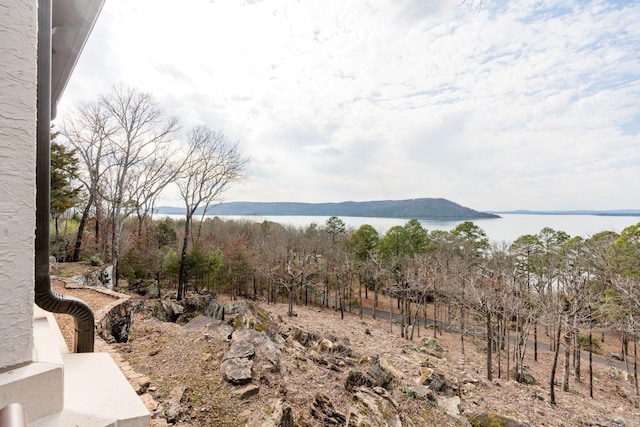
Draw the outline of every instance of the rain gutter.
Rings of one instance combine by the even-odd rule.
[[[36,225],[35,248],[35,301],[38,306],[46,311],[72,315],[75,322],[75,353],[94,352],[94,331],[95,325],[93,312],[88,305],[79,299],[59,296],[52,291],[49,262],[50,250],[50,164],[51,100],[52,14],[52,0],[38,0],[38,8],[37,111],[37,130],[36,135],[37,141],[36,156]]]

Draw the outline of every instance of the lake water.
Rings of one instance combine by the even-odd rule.
[[[626,227],[640,222],[640,217],[636,216],[559,215],[505,214],[500,214],[501,218],[495,219],[481,219],[472,221],[486,232],[491,241],[502,242],[500,241],[512,242],[519,237],[526,234],[536,234],[546,226],[558,231],[563,231],[572,236],[578,236],[587,237],[601,231],[614,231],[619,233]],[[245,220],[256,222],[270,221],[303,228],[313,223],[324,225],[329,217],[325,216],[230,216],[218,215],[222,219]],[[344,221],[348,228],[356,229],[365,223],[372,226],[382,235],[390,228],[396,225],[404,225],[409,219],[358,217],[349,217],[343,216],[339,218]],[[463,221],[448,221],[420,220],[421,224],[429,231],[437,229],[447,231],[451,230]],[[173,218],[178,219],[185,217],[178,215],[166,215]]]

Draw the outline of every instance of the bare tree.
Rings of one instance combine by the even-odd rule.
[[[636,396],[640,396],[640,389],[638,383],[638,362],[637,347],[638,335],[640,332],[640,286],[636,277],[618,275],[613,280],[613,287],[619,294],[617,300],[621,313],[625,313],[618,320],[619,326],[626,338],[631,337],[633,340],[633,377]],[[625,347],[623,344],[623,356],[627,365],[627,373],[631,374],[628,362],[628,355]]]
[[[118,286],[118,263],[120,252],[122,231],[125,220],[142,205],[159,194],[177,175],[180,169],[172,161],[173,157],[169,151],[173,136],[178,129],[178,119],[167,116],[150,94],[122,86],[113,88],[112,93],[101,98],[100,102],[108,114],[110,128],[114,130],[108,139],[108,164],[104,170],[105,184],[102,195],[111,205],[111,212],[113,224],[111,254],[113,266],[114,285]]]
[[[102,182],[106,159],[109,153],[108,141],[114,133],[115,129],[109,120],[109,114],[104,105],[98,102],[80,104],[65,117],[62,127],[61,133],[73,147],[80,160],[81,173],[79,179],[88,194],[79,225],[71,261],[77,262],[79,258],[84,232],[90,212],[94,208],[96,217],[95,226],[95,251],[99,253],[100,228],[100,208],[101,204],[99,188]]]
[[[186,289],[186,258],[190,233],[194,214],[199,207],[203,207],[203,215],[214,202],[219,201],[222,194],[230,184],[241,179],[247,161],[241,155],[237,143],[229,143],[227,139],[222,133],[214,131],[205,125],[200,125],[193,128],[188,135],[188,149],[182,173],[175,180],[186,208],[186,217],[183,242],[181,253],[179,279],[177,299],[181,300],[184,296]]]

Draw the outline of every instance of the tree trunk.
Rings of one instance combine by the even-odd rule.
[[[556,404],[555,389],[555,378],[559,353],[559,345],[556,345],[554,354],[554,358],[552,366],[550,380],[549,384],[550,388],[550,404],[554,405]],[[561,328],[559,324],[558,325],[556,338],[556,342],[559,342],[561,335]]]
[[[640,396],[638,381],[638,368],[637,364],[638,360],[637,353],[637,336],[634,335],[633,343],[634,355],[634,383],[636,396]]]
[[[402,338],[406,338],[405,327],[406,322],[405,321],[406,317],[405,308],[405,304],[404,299],[401,304],[400,301],[400,297],[398,297],[399,306],[400,306],[401,327],[401,334],[400,334]]]
[[[573,361],[574,365],[574,380],[577,382],[581,382],[581,355],[580,334],[578,328],[574,326],[574,357]],[[574,319],[574,325],[577,323],[577,315]]]
[[[591,315],[590,311],[589,316],[589,393],[591,398],[593,398],[593,341],[592,326]],[[591,307],[588,308],[591,310]]]
[[[570,362],[571,356],[571,333],[569,330],[565,330],[564,345],[564,363],[563,378],[562,389],[565,393],[569,391]],[[559,341],[558,344],[559,347]]]
[[[183,245],[182,245],[180,262],[179,275],[179,279],[177,295],[177,299],[178,301],[182,300],[186,292],[187,280],[186,264],[186,260],[188,245],[190,231],[191,227],[192,213],[188,213],[186,217],[184,232]]]
[[[390,330],[391,334],[393,330],[393,325],[392,327],[393,321],[393,305],[391,293],[389,291],[389,312]]]
[[[83,214],[79,223],[78,230],[76,237],[72,258],[72,262],[78,262],[79,260],[80,251],[83,239],[84,230],[86,225],[91,207],[93,203],[93,196],[90,196],[86,206],[83,210]]]
[[[464,308],[461,304],[460,311],[460,317],[461,315],[460,324],[460,334],[461,352],[464,356],[465,352],[464,342],[465,332],[465,313]]]
[[[536,320],[534,323],[534,361],[538,362],[538,342],[537,327],[538,325]]]
[[[290,284],[287,290],[288,290],[287,295],[288,293],[288,316],[292,316],[294,315],[293,306],[294,295],[293,294],[293,284]]]
[[[374,291],[374,297],[373,312],[373,316],[372,314],[373,319],[376,319],[376,312],[378,305],[379,297],[379,293],[378,289],[379,287],[377,283],[375,283],[374,286],[375,286]]]
[[[506,367],[507,377],[507,381],[509,381],[510,377],[510,345],[509,340],[510,336],[509,329],[507,326],[506,335],[506,361],[507,365]]]
[[[487,353],[486,365],[487,369],[487,379],[492,382],[492,350],[493,340],[492,335],[491,314],[489,310],[487,310],[486,317]]]
[[[362,282],[359,277],[358,283],[358,287],[359,305],[359,316],[361,320],[363,317],[363,306],[362,287]]]
[[[500,322],[499,321],[495,322],[498,323],[496,332],[498,334],[492,332],[496,345],[495,349],[497,354],[498,368],[498,378],[502,378],[502,359],[501,355],[504,348],[504,338],[501,326],[499,326]]]
[[[112,242],[112,272],[113,270],[112,277],[114,285],[114,289],[117,289],[119,285],[119,270],[120,244],[122,229],[124,224],[120,218],[118,221],[114,221],[113,225]]]
[[[419,323],[417,320],[419,315],[419,311],[422,306],[422,304],[420,303],[416,305],[415,316],[414,322],[412,325],[411,329],[410,340],[413,340],[414,334],[414,330],[416,326],[417,323],[418,327],[418,337],[419,335]]]
[[[435,339],[437,335],[437,326],[438,328],[437,319],[437,313],[436,296],[435,287],[434,285],[433,305],[433,314],[434,312],[433,319],[433,338]]]

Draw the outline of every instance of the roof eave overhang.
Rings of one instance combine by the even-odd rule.
[[[65,89],[86,42],[94,26],[105,0],[52,0],[52,26],[53,30],[52,39],[51,86],[51,95],[52,117],[56,116],[56,107]]]

